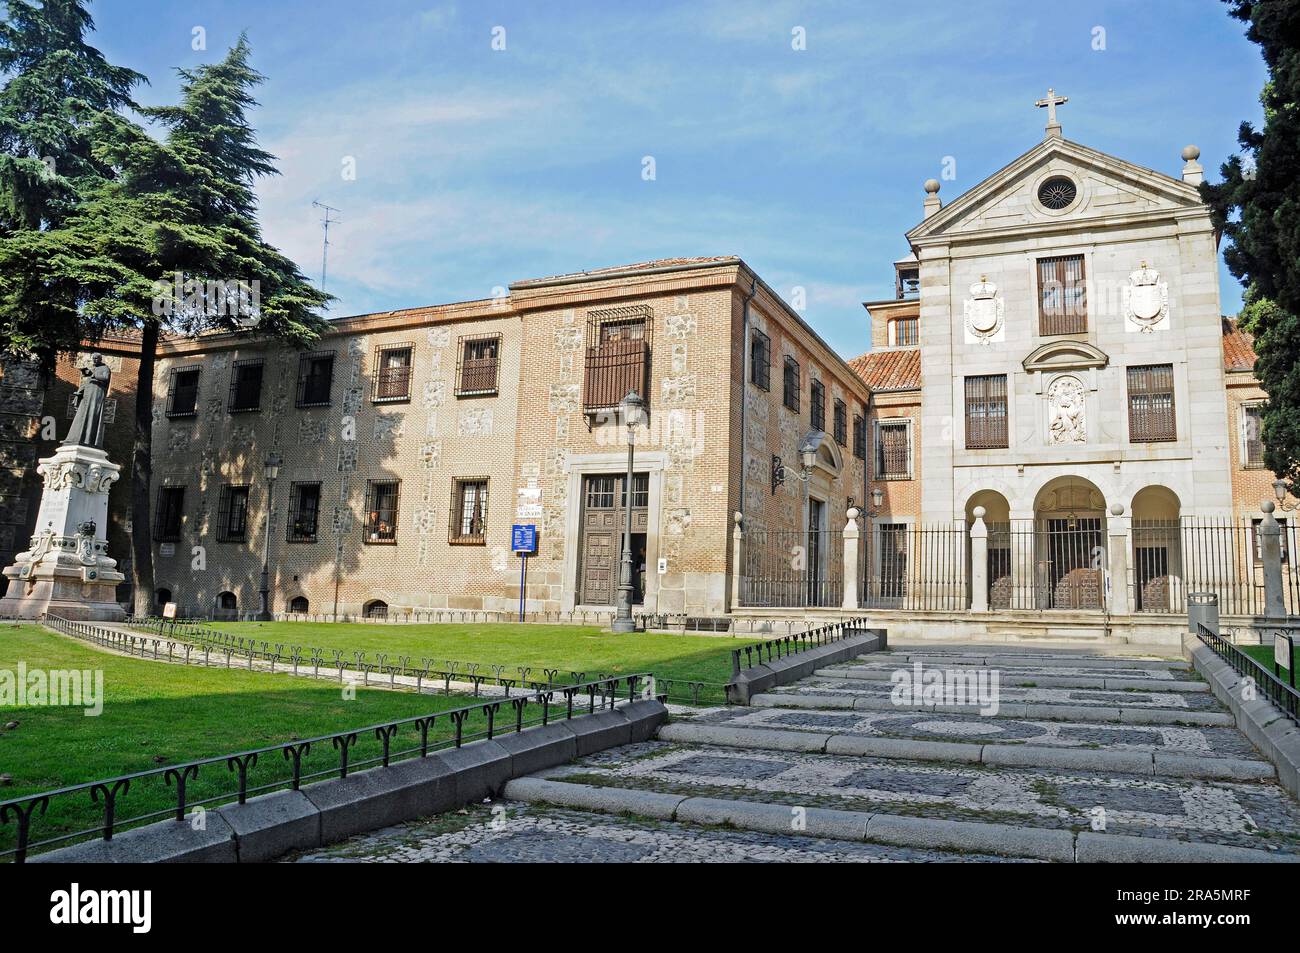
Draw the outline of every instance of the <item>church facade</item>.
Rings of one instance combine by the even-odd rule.
[[[1273,490],[1258,437],[1259,390],[1248,336],[1220,314],[1216,235],[1196,189],[1204,173],[1191,146],[1173,175],[1137,166],[1063,138],[1052,93],[1044,140],[949,203],[932,179],[895,271],[895,296],[868,303],[870,350],[846,361],[739,257],[676,259],[515,282],[506,297],[338,319],[308,352],[243,335],[212,335],[164,344],[154,392],[154,511],[126,528],[153,534],[157,602],[176,601],[187,615],[241,616],[255,610],[264,559],[276,615],[426,617],[431,611],[493,611],[528,613],[612,613],[626,520],[631,516],[636,611],[667,624],[857,610],[948,624],[977,612],[1108,620],[1183,612],[1187,591],[1227,584],[1247,593],[1224,612],[1251,610],[1257,571],[1252,530]],[[647,399],[649,420],[634,430],[634,477],[626,488],[628,430],[617,407],[630,390]],[[539,543],[524,567],[512,544],[514,526],[535,526]],[[986,571],[971,567],[971,532],[988,533]]]

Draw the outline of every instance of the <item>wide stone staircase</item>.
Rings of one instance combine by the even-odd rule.
[[[655,740],[608,750],[580,761],[508,783],[500,800],[362,836],[303,857],[299,860],[478,861],[1053,861],[1057,862],[1300,861],[1300,804],[1276,783],[1273,766],[1261,758],[1199,677],[1182,660],[1024,647],[934,649],[928,646],[875,653],[818,671],[797,683],[754,696],[751,707],[676,709]]]

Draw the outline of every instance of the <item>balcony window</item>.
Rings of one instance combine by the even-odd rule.
[[[651,354],[652,312],[647,306],[632,307],[588,312],[584,381],[584,410],[589,412],[617,408],[629,391],[634,391],[645,400],[649,400],[649,374]]]
[[[376,348],[374,363],[375,371],[374,386],[372,402],[396,402],[409,400],[412,374],[413,356],[413,345],[406,343],[381,346]]]
[[[473,396],[489,396],[497,393],[500,344],[500,334],[463,337],[459,341],[456,396],[460,397]]]

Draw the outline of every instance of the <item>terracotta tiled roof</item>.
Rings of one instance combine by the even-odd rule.
[[[519,281],[513,284],[523,286],[538,282],[547,282],[575,278],[597,278],[604,275],[688,265],[700,265],[740,260],[734,256],[708,256],[702,257],[668,258],[635,263],[604,267],[583,271],[549,276]]]
[[[1253,347],[1253,336],[1238,326],[1236,321],[1225,316],[1222,320],[1222,341],[1225,371],[1251,371],[1257,358]]]
[[[919,389],[921,385],[920,349],[901,349],[887,351],[869,352],[849,361],[849,365],[867,384],[874,391],[905,390]]]

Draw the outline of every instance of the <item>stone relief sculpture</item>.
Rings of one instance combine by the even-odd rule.
[[[1056,379],[1047,390],[1049,413],[1048,443],[1053,444],[1077,444],[1086,442],[1085,411],[1085,389],[1077,378],[1067,376]]]
[[[1147,333],[1166,327],[1169,311],[1167,282],[1161,281],[1159,272],[1149,266],[1146,261],[1141,261],[1138,268],[1129,275],[1129,283],[1124,289],[1124,310],[1129,329]]]
[[[1003,328],[1004,321],[1005,301],[997,296],[998,286],[982,274],[980,280],[969,287],[971,298],[964,302],[965,325],[969,341],[974,341],[986,345],[990,344]]]

